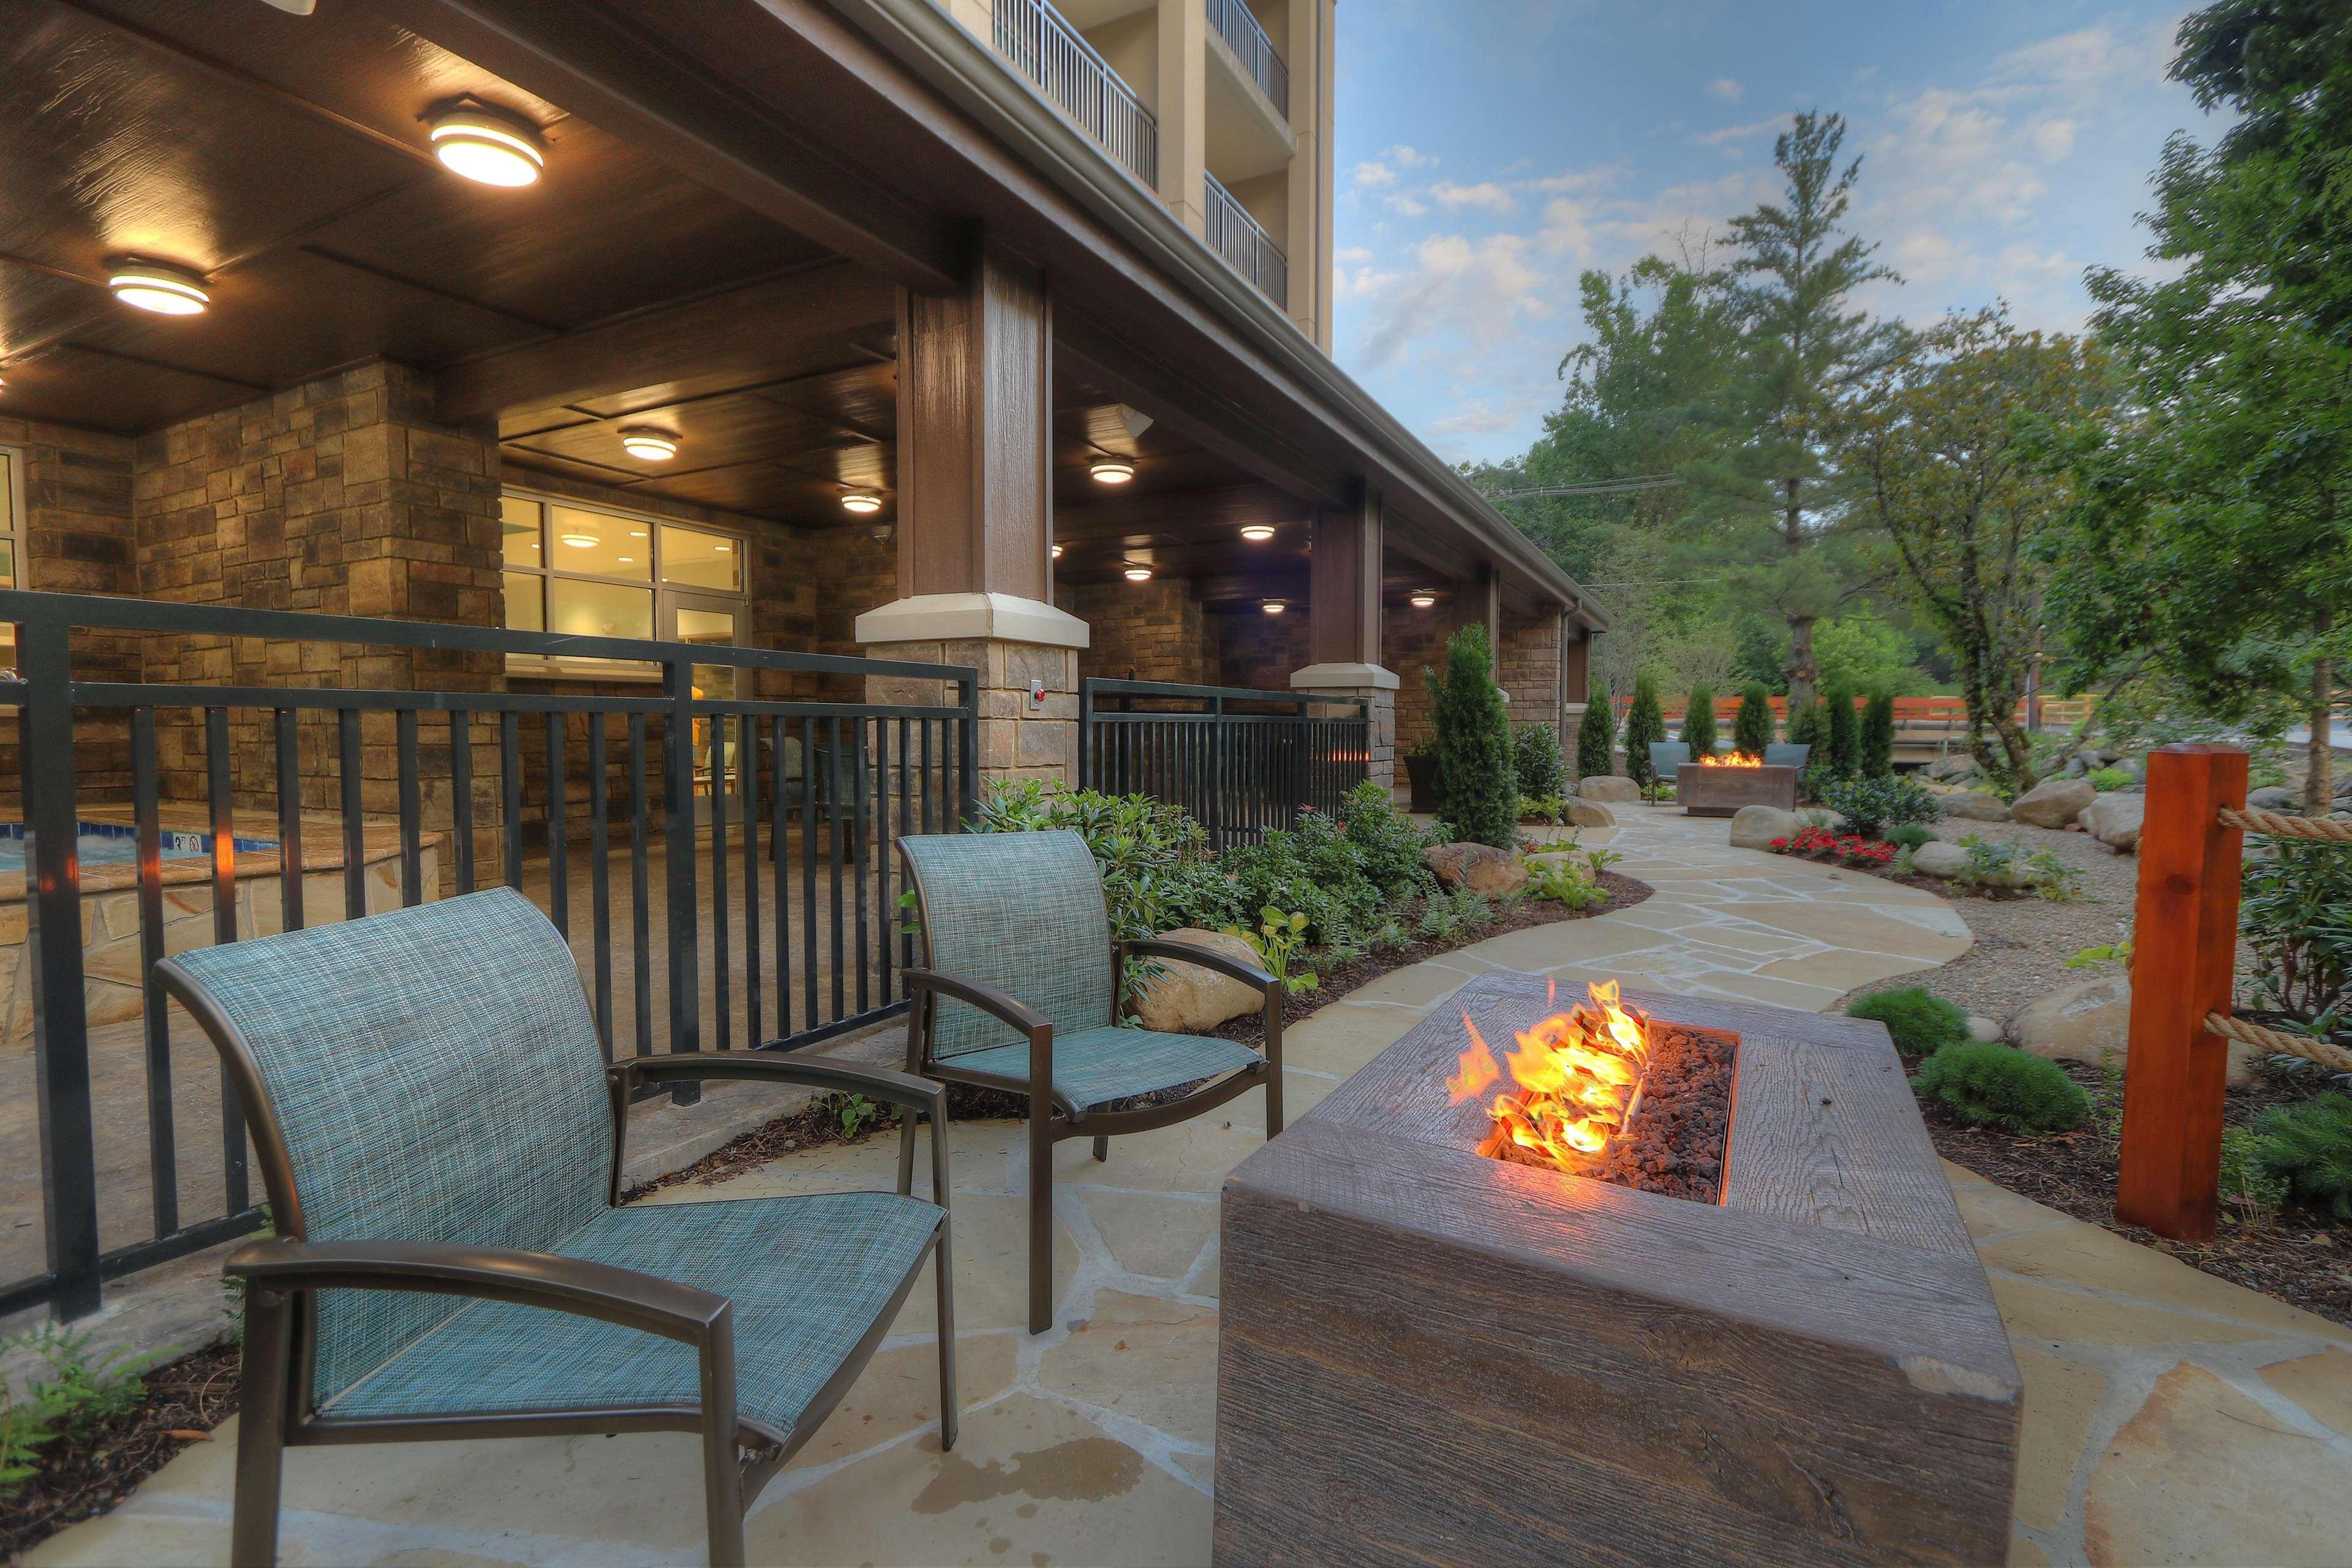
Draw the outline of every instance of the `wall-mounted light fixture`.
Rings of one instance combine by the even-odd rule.
[[[1061,543],[1053,543],[1050,548],[1050,559],[1057,560],[1061,559],[1064,553],[1065,548]]]
[[[523,118],[476,105],[463,105],[446,110],[432,118],[429,133],[436,159],[452,172],[478,183],[509,188],[530,185],[539,179],[546,163],[544,139],[538,128]]]
[[[1119,485],[1130,482],[1135,476],[1136,467],[1132,460],[1119,458],[1103,457],[1094,460],[1089,467],[1090,475],[1097,482],[1108,485]]]
[[[667,461],[675,457],[679,447],[679,438],[670,432],[651,426],[630,426],[620,431],[619,439],[624,451],[632,457],[649,461]]]
[[[154,313],[183,316],[203,313],[210,300],[200,275],[189,269],[168,264],[124,259],[112,265],[108,285],[118,300],[126,304]]]

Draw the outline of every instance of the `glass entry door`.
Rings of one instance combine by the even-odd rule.
[[[658,637],[664,640],[699,646],[740,646],[747,632],[744,603],[740,599],[699,595],[665,588],[660,595]],[[694,727],[695,795],[708,798],[714,784],[734,788],[737,739],[731,726],[716,759],[711,753],[711,721],[698,717]],[[697,664],[691,666],[694,694],[699,700],[725,701],[736,700],[741,671],[729,664]]]

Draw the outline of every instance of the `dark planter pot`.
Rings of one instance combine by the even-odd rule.
[[[1435,756],[1409,754],[1404,760],[1409,787],[1409,810],[1413,813],[1433,814],[1437,813],[1436,779],[1437,763]]]

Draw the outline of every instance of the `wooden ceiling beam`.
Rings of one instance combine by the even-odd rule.
[[[1275,486],[1247,483],[1196,489],[1143,493],[1085,504],[1056,506],[1054,516],[1055,537],[1066,542],[1174,528],[1210,530],[1234,529],[1249,523],[1305,523],[1311,508]]]

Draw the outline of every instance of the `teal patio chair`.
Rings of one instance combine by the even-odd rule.
[[[1095,1159],[1107,1160],[1109,1136],[1172,1125],[1263,1084],[1269,1139],[1282,1127],[1281,984],[1264,970],[1193,944],[1155,938],[1112,942],[1103,891],[1093,857],[1079,834],[1061,831],[910,836],[898,840],[929,965],[904,972],[911,1002],[906,1058],[909,1073],[1022,1095],[1028,1100],[1030,1332],[1043,1332],[1052,1322],[1052,1149],[1061,1140],[1091,1135]],[[1176,959],[1238,979],[1265,994],[1265,1055],[1234,1041],[1118,1027],[1118,978],[1129,958]],[[1188,1093],[1148,1106],[1107,1110],[1118,1102],[1188,1086]],[[910,1172],[914,1151],[910,1131],[899,1152],[901,1179]]]
[[[1791,767],[1801,773],[1806,765],[1811,747],[1810,743],[1772,742],[1767,745],[1763,759],[1764,765]]]
[[[1657,784],[1675,781],[1679,765],[1692,761],[1691,748],[1685,742],[1653,742],[1648,743],[1647,752],[1652,773],[1652,785],[1644,792],[1646,796],[1653,793]]]
[[[956,1437],[944,1089],[891,1070],[801,1057],[697,1053],[604,1062],[572,952],[547,920],[519,893],[502,888],[366,919],[184,953],[155,971],[210,1036],[236,1089],[257,1149],[277,1238],[242,1246],[225,1266],[245,1287],[245,1339],[232,1556],[244,1568],[274,1561],[284,1446],[679,1429],[701,1436],[709,1556],[718,1564],[744,1563],[744,1510],[840,1400],[888,1328],[927,1258],[936,1258],[943,1447]],[[911,1196],[911,1166],[902,1166],[898,1191],[618,1207],[626,1109],[638,1086],[725,1078],[756,1079],[868,1093],[930,1118],[934,1205]]]

